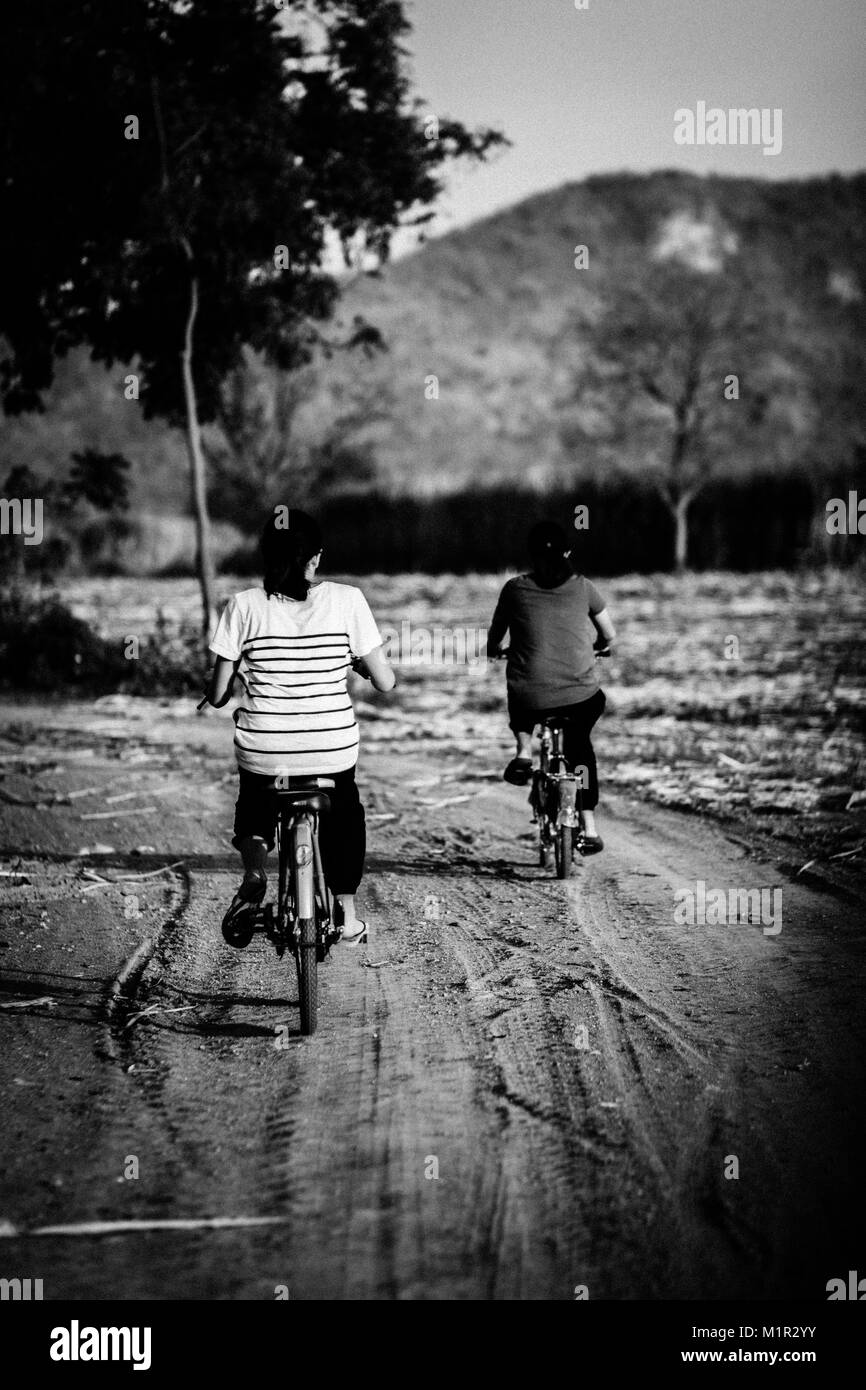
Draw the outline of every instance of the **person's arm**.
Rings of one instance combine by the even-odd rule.
[[[500,594],[487,636],[487,658],[495,661],[500,655],[503,641],[509,629],[509,619],[506,595],[507,585]]]
[[[355,659],[352,664],[354,669],[360,674],[370,680],[376,690],[386,694],[396,687],[396,676],[385,655],[381,645],[368,653],[363,657]]]
[[[596,650],[603,646],[608,646],[614,639],[616,635],[615,629],[603,598],[594,584],[588,579],[584,581],[589,617],[596,630],[597,638],[594,644]]]
[[[590,614],[591,619],[599,635],[599,638],[603,640],[604,644],[609,646],[616,638],[616,631],[607,609],[606,608],[595,614]]]
[[[588,615],[596,631],[596,638],[593,645],[596,654],[607,650],[616,635],[615,629],[604,599],[594,584],[586,578],[584,584]]]
[[[352,656],[351,665],[360,674],[371,681],[376,690],[385,693],[390,692],[396,685],[396,678],[383,649],[382,638],[366,599],[360,589],[347,587],[344,592],[348,607],[349,637]]]
[[[210,678],[207,693],[207,700],[214,708],[223,708],[231,698],[235,678],[240,663],[239,659],[233,662],[224,657],[217,656]]]
[[[243,630],[244,624],[238,597],[230,599],[223,612],[210,646],[215,659],[215,663],[209,679],[205,701],[217,709],[225,706],[231,698],[234,681],[241,661]]]

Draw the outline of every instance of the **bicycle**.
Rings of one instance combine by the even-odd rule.
[[[538,825],[540,868],[549,868],[552,848],[557,877],[564,880],[570,876],[574,855],[583,853],[585,841],[583,818],[582,792],[587,786],[587,769],[570,770],[564,755],[564,731],[557,715],[542,720],[541,745],[539,768],[534,769],[529,801],[533,812],[532,822]],[[596,659],[608,657],[611,649],[606,646],[595,646]]]
[[[279,803],[276,832],[278,859],[278,903],[264,903],[233,924],[231,945],[241,948],[248,946],[256,932],[265,933],[281,959],[289,948],[294,956],[297,970],[301,1034],[309,1037],[316,1031],[318,1008],[318,965],[326,959],[331,949],[341,938],[342,932],[333,922],[332,899],[324,878],[318,836],[319,816],[331,809],[326,789],[335,787],[334,780],[323,777],[279,776],[274,781]]]
[[[275,786],[281,804],[277,825],[277,843],[279,862],[277,911],[265,909],[265,928],[281,956],[290,942],[297,967],[301,1031],[305,1035],[314,1034],[317,1024],[318,992],[318,964],[325,960],[332,946],[341,939],[341,929],[333,924],[332,900],[324,878],[318,838],[318,818],[331,808],[325,789],[335,785],[331,778],[277,777]]]
[[[326,790],[336,785],[329,777],[276,775],[274,784],[279,803],[276,830],[278,858],[278,897],[275,911],[273,903],[262,903],[232,921],[230,944],[243,950],[258,931],[264,933],[273,944],[280,959],[290,948],[297,965],[301,1034],[309,1037],[316,1031],[318,1008],[318,965],[326,959],[332,946],[341,939],[342,929],[334,925],[332,899],[323,873],[318,834],[319,816],[331,809]],[[207,693],[197,706],[197,713],[211,703]]]
[[[570,876],[574,853],[582,854],[585,840],[583,821],[582,791],[586,788],[585,769],[581,769],[579,774],[569,769],[564,754],[564,732],[555,715],[541,721],[541,749],[539,766],[533,770],[529,802],[533,812],[532,823],[538,825],[540,868],[548,869],[552,850],[554,858],[557,877],[562,880]],[[594,647],[596,659],[610,657],[610,649],[605,643]],[[507,647],[499,652],[499,658],[507,658],[508,651]]]
[[[549,868],[552,849],[558,879],[565,879],[570,875],[574,852],[581,853],[583,848],[582,801],[580,795],[586,784],[581,775],[569,771],[563,752],[563,729],[554,716],[542,723],[540,765],[534,770],[529,800],[533,813],[532,821],[538,826],[540,868]]]

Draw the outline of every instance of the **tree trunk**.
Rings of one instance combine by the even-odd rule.
[[[664,489],[664,494],[675,524],[675,537],[674,560],[675,570],[679,575],[686,570],[688,554],[688,510],[698,489],[685,487],[680,480],[684,461],[689,453],[692,441],[692,433],[688,424],[688,415],[694,392],[693,385],[690,384],[687,394],[676,404],[676,426],[668,469],[669,482]]]
[[[695,493],[689,491],[678,496],[671,506],[671,511],[675,524],[675,550],[674,554],[675,570],[679,575],[687,569],[688,551],[688,512]]]
[[[190,291],[190,304],[181,359],[186,410],[186,434],[191,476],[191,490],[196,532],[196,563],[202,602],[202,627],[206,645],[213,635],[216,625],[215,577],[206,491],[206,465],[201,443],[201,437],[192,367],[194,326],[198,310],[198,279],[191,272]]]

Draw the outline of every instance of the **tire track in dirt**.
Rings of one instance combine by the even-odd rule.
[[[841,1094],[857,1073],[863,1045],[835,1053],[832,1102],[804,1069],[804,1053],[826,1054],[834,1001],[844,992],[848,1028],[861,1016],[854,989],[845,989],[843,972],[830,969],[820,932],[831,916],[826,900],[799,885],[785,887],[786,925],[781,944],[751,925],[686,932],[673,924],[673,888],[703,877],[711,884],[768,884],[779,878],[699,821],[653,811],[653,822],[614,801],[603,856],[584,862],[568,885],[531,882],[538,909],[550,891],[564,893],[585,952],[565,946],[569,934],[534,917],[533,942],[515,961],[527,978],[564,973],[557,995],[571,1000],[570,1022],[583,1022],[597,1047],[563,1052],[550,1041],[550,1021],[539,1008],[513,1004],[514,962],[502,959],[497,918],[536,876],[519,864],[472,925],[471,888],[463,906],[471,923],[449,928],[470,978],[469,999],[483,998],[487,985],[505,999],[505,1011],[518,1025],[503,1042],[503,1094],[532,1124],[570,1130],[572,1161],[597,1168],[574,1185],[590,1228],[608,1231],[595,1279],[602,1296],[722,1296],[748,1290],[762,1297],[775,1287],[806,1289],[803,1255],[824,1265],[848,1238],[843,1199],[834,1200],[829,1230],[819,1209],[834,1187],[820,1176],[823,1161],[842,1179],[843,1155],[829,1153],[822,1130],[863,1153],[862,1123],[850,1115],[840,1126]],[[863,979],[863,948],[850,913],[843,932],[854,978]],[[620,1152],[618,1193],[604,1187],[604,1147]],[[548,1039],[547,1071],[541,1077],[528,1066],[537,1037]],[[750,1168],[748,1184],[723,1178],[728,1154]],[[478,828],[484,851],[508,853],[505,841]],[[780,1076],[793,1092],[771,1124],[761,1112],[777,1110]],[[804,1149],[797,1131],[808,1115],[814,1150]],[[820,979],[825,999],[815,999],[811,979]],[[551,1099],[551,1086],[564,1074],[564,1083]],[[792,994],[803,1007],[790,1017]],[[848,1080],[840,1086],[839,1061]]]
[[[816,1262],[829,1260],[834,1241],[841,1243],[842,1207],[820,1174],[830,1132],[862,1151],[862,1125],[838,1124],[840,1049],[831,1046],[830,1090],[804,1067],[828,1049],[831,1021],[809,978],[815,965],[827,969],[826,944],[820,935],[831,913],[826,900],[794,884],[784,887],[785,923],[781,937],[767,939],[757,926],[681,928],[673,923],[673,888],[699,879],[724,886],[772,882],[775,875],[699,823],[655,813],[650,833],[638,833],[633,818],[618,809],[607,837],[614,854],[590,862],[580,893],[568,892],[572,907],[619,999],[614,1011],[607,1005],[608,1049],[613,1067],[629,1058],[632,1123],[650,1142],[674,1180],[670,1193],[670,1219],[680,1228],[682,1277],[706,1286],[765,1295],[775,1279],[791,1277],[805,1250]],[[654,1087],[645,1025],[660,1022],[679,1044],[680,1070]],[[863,937],[849,931],[845,949],[854,951],[849,964],[862,979]],[[749,1181],[721,1179],[730,1155],[737,1156]],[[648,879],[636,904],[631,895],[634,875]],[[621,929],[625,917],[638,907],[639,929]],[[835,998],[834,1025],[841,993],[838,974],[828,983]],[[857,1051],[846,1055],[844,1071],[858,1070]],[[777,1095],[783,1086],[793,1093],[782,1110]],[[814,1147],[803,1143],[802,1129],[810,1128]],[[853,1022],[855,1001],[851,995],[847,1023]]]
[[[81,1296],[266,1298],[285,1287],[293,1299],[571,1298],[575,1285],[587,1284],[591,1298],[822,1297],[827,1277],[857,1265],[864,1232],[856,1179],[866,1152],[859,1100],[863,1081],[865,948],[855,911],[800,884],[785,885],[785,930],[770,940],[755,926],[681,929],[672,922],[673,888],[690,882],[772,884],[776,871],[699,819],[610,799],[601,826],[608,847],[564,885],[537,868],[524,802],[504,787],[477,788],[474,773],[454,770],[438,806],[403,805],[408,781],[442,777],[448,760],[416,750],[377,759],[368,802],[397,817],[375,824],[363,901],[375,924],[368,949],[337,948],[321,972],[321,1022],[314,1039],[299,1038],[294,961],[279,961],[263,938],[241,953],[224,946],[218,926],[237,877],[221,836],[230,818],[227,789],[203,801],[200,821],[168,820],[160,834],[173,845],[194,842],[187,899],[162,913],[157,946],[121,1001],[142,1016],[126,1031],[118,1008],[113,1023],[127,1070],[103,1063],[92,1119],[96,1168],[115,1174],[123,1153],[140,1154],[142,1180],[123,1189],[86,1188],[86,1212],[70,1203],[58,1216],[275,1217],[271,1229],[137,1235],[50,1249],[55,1284]],[[739,1179],[723,1177],[727,1155],[739,1157]]]
[[[191,886],[189,871],[184,867],[173,871],[174,885],[168,918],[160,924],[154,932],[144,937],[121,964],[108,986],[105,996],[103,1014],[103,1054],[112,1060],[128,1067],[131,1063],[125,1055],[128,1050],[126,1032],[130,1022],[130,1016],[142,978],[154,954],[163,942],[182,921],[190,900]]]
[[[510,1181],[509,1210],[522,1256],[508,1297],[568,1297],[576,1284],[587,1284],[591,1297],[616,1296],[619,1286],[642,1276],[626,1259],[612,1266],[606,1246],[615,1222],[618,1199],[607,1184],[606,1173],[621,1155],[625,1143],[611,1097],[611,1078],[617,1077],[602,1049],[584,1050],[574,1044],[575,1031],[590,1015],[585,1004],[594,1002],[586,964],[557,960],[548,947],[548,935],[562,945],[562,922],[535,931],[536,945],[512,948],[503,962],[496,932],[496,904],[488,901],[484,919],[466,905],[461,923],[450,922],[451,943],[470,980],[470,994],[482,1017],[495,1022],[497,1078],[493,1089],[509,1107],[510,1129],[506,1172]],[[563,884],[546,886],[565,907]],[[508,887],[503,885],[502,909],[509,903]],[[543,1174],[543,1181],[532,1182],[531,1174]]]
[[[232,953],[217,934],[218,904],[230,891],[228,883],[196,877],[189,918],[161,943],[141,989],[141,1004],[180,999],[201,1001],[198,1015],[162,1025],[154,1013],[133,1034],[134,1076],[159,1126],[173,1202],[189,1216],[248,1210],[251,1197],[258,1212],[282,1215],[286,1225],[278,1235],[256,1237],[258,1247],[296,1297],[436,1297],[443,1282],[469,1289],[464,1271],[473,1268],[476,1250],[489,1246],[497,1201],[496,1179],[479,1157],[471,1120],[475,1086],[473,1041],[452,1026],[452,1008],[432,1010],[408,960],[367,969],[387,942],[377,941],[366,951],[342,948],[322,970],[322,1020],[316,1037],[275,1049],[275,1029],[296,1026],[294,963],[263,951]],[[191,1273],[190,1259],[208,1264],[202,1242],[167,1241],[160,1257],[164,1276],[176,1287]],[[234,1296],[245,1296],[261,1277],[242,1259],[235,1274],[205,1270]],[[223,1147],[228,1161],[216,1169],[211,1158],[215,1128],[233,1116],[247,1125],[244,1143],[234,1130]],[[440,1165],[438,1179],[424,1176],[431,1157]],[[231,1061],[223,1073],[213,1065],[228,1051]]]

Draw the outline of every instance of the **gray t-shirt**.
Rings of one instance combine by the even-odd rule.
[[[530,708],[540,710],[578,703],[591,697],[599,687],[593,646],[597,632],[588,615],[603,611],[605,603],[595,586],[583,576],[570,576],[558,587],[550,589],[541,588],[527,573],[507,582],[500,594],[490,631],[498,642],[508,630],[510,637],[506,675],[509,691]]]

